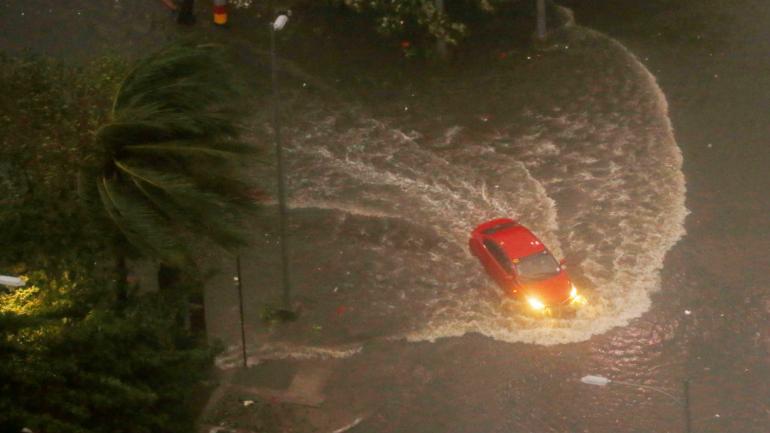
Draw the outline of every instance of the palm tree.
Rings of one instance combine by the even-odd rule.
[[[126,256],[132,252],[160,260],[163,275],[176,275],[168,269],[190,269],[191,260],[190,243],[204,238],[230,250],[245,244],[244,218],[255,209],[254,189],[245,180],[237,166],[248,156],[254,154],[256,148],[239,140],[243,110],[237,101],[242,93],[227,62],[222,47],[208,44],[181,43],[166,48],[138,62],[118,87],[108,119],[95,134],[95,141],[102,154],[85,179],[91,179],[91,202],[97,204],[114,236],[118,299],[126,300]]]

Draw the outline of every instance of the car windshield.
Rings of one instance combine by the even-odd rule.
[[[536,280],[548,278],[559,273],[560,269],[560,265],[552,255],[546,249],[544,251],[527,256],[520,259],[515,264],[517,272],[521,278],[531,280]]]

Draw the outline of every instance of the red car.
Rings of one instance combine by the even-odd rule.
[[[539,312],[546,312],[565,306],[573,306],[585,303],[585,298],[578,293],[565,270],[564,262],[558,262],[540,240],[528,229],[514,220],[503,218],[489,221],[480,225],[473,230],[469,243],[471,253],[478,258],[488,273],[506,293],[518,298],[523,298],[532,309]]]

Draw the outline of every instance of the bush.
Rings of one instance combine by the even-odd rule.
[[[51,280],[41,273],[33,275],[27,287],[0,295],[0,327],[5,337],[0,343],[0,432],[18,432],[25,426],[36,432],[56,433],[79,432],[137,432],[193,432],[194,422],[190,399],[211,363],[214,354],[211,349],[199,346],[193,336],[176,325],[173,308],[152,294],[138,297],[120,314],[109,308],[97,293],[104,292],[91,281],[74,281],[66,277]]]
[[[11,58],[0,55],[0,131],[0,208],[0,267],[23,262],[34,268],[49,267],[73,257],[96,256],[102,242],[92,224],[84,224],[87,210],[80,206],[77,197],[79,169],[93,160],[100,150],[94,148],[93,131],[103,120],[109,109],[110,97],[125,68],[117,59],[103,59],[83,67],[78,68],[39,58]]]
[[[15,433],[26,427],[41,433],[193,432],[194,418],[189,400],[212,363],[213,351],[178,324],[179,301],[159,294],[135,295],[119,310],[114,309],[114,289],[111,259],[109,232],[113,228],[99,227],[101,219],[79,199],[80,170],[103,163],[102,152],[94,139],[94,130],[104,123],[111,110],[111,100],[127,68],[120,60],[106,58],[79,68],[39,58],[16,59],[0,56],[0,159],[0,274],[28,274],[28,286],[13,290],[0,288],[0,432]]]

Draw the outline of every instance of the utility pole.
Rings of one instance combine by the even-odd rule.
[[[546,9],[545,0],[536,0],[537,18],[537,38],[541,41],[545,40],[546,34]]]
[[[248,367],[248,362],[246,344],[244,320],[243,295],[242,292],[242,281],[241,266],[240,253],[236,257],[237,286],[239,303],[240,329],[241,336],[242,354],[243,367],[245,368]]]

